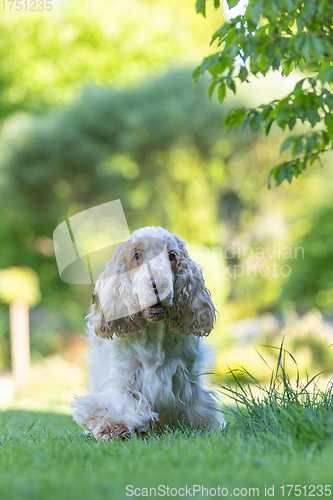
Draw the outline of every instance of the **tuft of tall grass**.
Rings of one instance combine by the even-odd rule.
[[[316,384],[320,373],[311,378],[306,373],[306,382],[301,381],[296,360],[291,353],[284,349],[283,341],[278,349],[277,365],[273,370],[270,366],[271,376],[268,387],[264,386],[244,368],[237,370],[230,370],[233,380],[232,384],[228,382],[226,386],[221,386],[221,392],[233,400],[236,404],[224,411],[231,416],[233,422],[232,426],[245,435],[255,435],[270,434],[280,438],[294,438],[300,442],[307,443],[314,443],[320,447],[329,439],[333,437],[333,383],[332,378],[324,391]],[[285,368],[286,356],[290,356],[296,367],[297,377],[293,382]],[[246,380],[252,380],[246,383],[239,380],[239,372],[246,376]],[[268,366],[263,357],[258,353],[264,363]]]

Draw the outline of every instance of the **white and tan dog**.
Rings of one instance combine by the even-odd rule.
[[[186,425],[212,430],[224,428],[225,421],[212,392],[203,386],[202,376],[204,349],[200,337],[208,335],[214,327],[216,312],[209,292],[205,286],[200,267],[188,257],[184,242],[177,236],[160,227],[147,227],[136,230],[124,243],[119,245],[97,282],[94,294],[95,302],[88,317],[88,324],[90,347],[90,395],[76,398],[73,415],[76,422],[98,438],[109,439],[144,433],[158,424],[163,426],[172,422],[175,426],[184,421]]]

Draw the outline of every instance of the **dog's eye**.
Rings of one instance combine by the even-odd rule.
[[[142,258],[142,254],[138,252],[137,251],[134,255],[134,257],[136,261],[140,261]]]
[[[176,255],[173,253],[169,253],[169,259],[171,262],[175,260],[176,259]]]

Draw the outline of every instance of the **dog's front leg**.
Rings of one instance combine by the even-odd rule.
[[[128,387],[118,388],[113,387],[101,393],[76,398],[74,405],[73,417],[76,422],[81,426],[92,433],[96,439],[110,439],[129,436],[133,433],[141,434],[147,432],[158,419],[158,414],[152,411],[151,407],[147,399],[139,392]]]
[[[201,428],[205,427],[209,432],[222,429],[226,426],[226,422],[222,413],[216,401],[213,397],[213,392],[205,388],[201,384],[192,385],[192,398],[190,403],[186,407],[184,411],[184,415],[187,421],[196,427]]]

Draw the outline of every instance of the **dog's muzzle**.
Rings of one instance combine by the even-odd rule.
[[[154,291],[157,301],[155,304],[146,308],[142,311],[144,317],[150,322],[160,321],[166,317],[167,311],[171,306],[173,301],[173,290],[170,291],[170,287],[167,286],[167,282],[160,282],[156,280],[152,279],[152,290]],[[166,292],[169,295],[165,296]]]
[[[165,318],[167,311],[167,309],[160,303],[156,303],[156,304],[143,310],[142,313],[145,318],[150,322],[160,321],[161,320]]]

